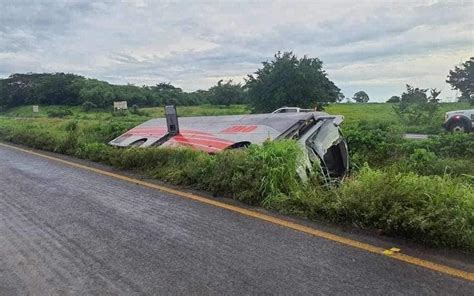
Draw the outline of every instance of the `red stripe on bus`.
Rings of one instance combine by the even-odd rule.
[[[172,138],[176,140],[176,141],[183,142],[185,142],[193,144],[205,145],[210,147],[214,147],[220,149],[224,149],[230,146],[232,143],[223,142],[218,140],[219,139],[202,139],[194,138],[190,137],[190,138],[178,135]]]

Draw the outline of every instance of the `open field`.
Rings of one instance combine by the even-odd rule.
[[[372,120],[395,121],[399,121],[396,115],[393,111],[393,106],[396,104],[384,103],[376,103],[358,104],[352,103],[350,104],[344,103],[342,104],[332,104],[327,107],[326,111],[331,114],[337,114],[344,115],[348,121],[361,120]],[[441,125],[444,118],[444,113],[448,111],[462,109],[467,109],[471,108],[468,103],[440,103],[439,108],[438,117]]]
[[[38,114],[33,112],[32,106],[23,106],[9,109],[0,113],[1,116],[16,117],[24,117],[43,118],[48,117],[48,112],[54,111],[69,110],[74,114],[65,116],[63,117],[69,119],[92,120],[109,120],[115,117],[112,110],[104,110],[102,109],[92,110],[88,112],[83,111],[82,106],[40,106]],[[197,116],[220,115],[225,115],[246,114],[251,112],[246,105],[232,105],[228,106],[208,105],[202,105],[198,106],[179,106],[178,108],[180,116]],[[119,116],[128,121],[136,121],[159,117],[164,117],[164,108],[162,107],[140,108],[141,114],[134,114],[129,112],[126,116]]]
[[[392,122],[396,124],[400,124],[406,132],[437,133],[441,131],[441,124],[444,118],[444,113],[451,110],[466,109],[470,108],[469,104],[465,103],[441,103],[437,116],[437,126],[405,126],[401,125],[397,116],[393,110],[393,104],[381,103],[355,104],[342,103],[328,105],[325,111],[332,114],[344,115],[347,123],[363,120],[371,121],[375,120]],[[67,115],[63,117],[67,119],[88,120],[111,120],[118,117],[123,117],[120,121],[140,122],[151,118],[164,117],[164,107],[140,108],[140,114],[134,114],[129,112],[124,116],[114,116],[112,111],[98,110],[93,110],[85,113],[80,106],[41,106],[39,113],[33,113],[32,106],[23,106],[10,109],[0,112],[0,116],[17,117],[26,117],[41,118],[48,117],[48,113],[55,112],[67,109],[71,111],[73,115]],[[200,106],[178,106],[178,112],[180,116],[198,116],[221,115],[248,114],[252,111],[245,105],[218,106],[214,105],[202,105]]]

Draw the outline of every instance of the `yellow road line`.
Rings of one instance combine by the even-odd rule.
[[[295,230],[332,241],[345,245],[388,257],[414,265],[420,266],[435,271],[474,282],[474,273],[469,272],[447,266],[396,252],[391,253],[384,252],[386,249],[330,233],[299,224],[262,213],[221,202],[191,193],[182,191],[164,186],[151,183],[122,175],[110,172],[58,158],[29,150],[1,143],[0,146],[13,149],[68,165],[74,167],[79,168],[125,181],[172,194],[224,209],[291,229]]]

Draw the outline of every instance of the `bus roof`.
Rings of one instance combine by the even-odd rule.
[[[308,112],[306,113],[255,114],[243,115],[217,116],[183,117],[178,118],[180,133],[163,141],[168,133],[166,119],[162,118],[152,119],[139,125],[113,140],[109,144],[116,146],[125,147],[132,145],[140,141],[140,147],[146,147],[154,145],[159,142],[163,147],[172,146],[189,146],[196,149],[208,152],[217,152],[221,150],[229,148],[239,143],[260,144],[267,140],[272,140],[277,138],[298,123],[329,116],[326,112]]]

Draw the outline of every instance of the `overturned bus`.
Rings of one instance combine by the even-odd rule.
[[[152,119],[130,130],[108,143],[118,147],[149,147],[153,146],[168,147],[180,147],[184,146],[210,153],[216,153],[228,149],[242,148],[252,144],[261,144],[267,140],[295,139],[304,149],[304,160],[298,173],[305,180],[308,175],[308,170],[319,168],[324,177],[328,179],[344,177],[348,173],[349,159],[347,145],[340,131],[339,126],[343,119],[343,116],[333,116],[323,112],[277,113],[222,116],[180,117],[178,121],[175,106],[166,106],[165,110],[166,118]]]

